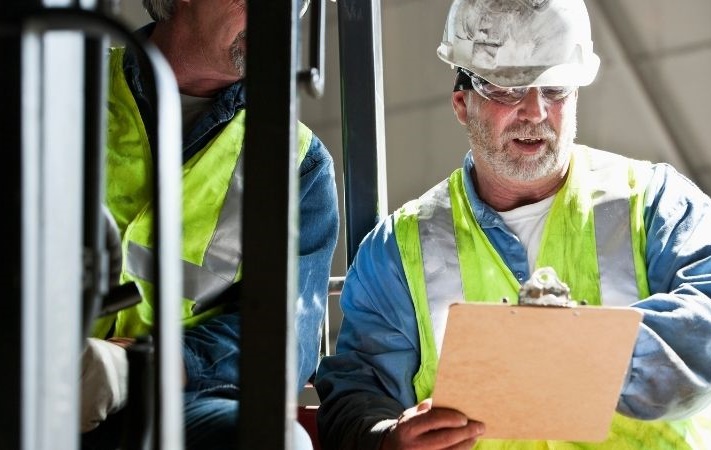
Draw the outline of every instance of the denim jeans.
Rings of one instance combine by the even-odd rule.
[[[184,398],[185,444],[185,450],[236,450],[238,435],[236,423],[239,407],[239,401],[215,391],[206,391],[197,395],[193,393],[186,393]],[[115,450],[119,448],[123,430],[122,425],[125,414],[123,410],[108,417],[106,421],[98,428],[82,435],[81,450]],[[307,432],[299,423],[295,422],[293,432],[293,450],[313,450],[310,437]]]
[[[186,393],[185,398],[185,450],[232,450],[236,448],[235,442],[239,438],[236,424],[239,408],[239,401],[224,395],[223,391],[217,389],[196,393]],[[295,421],[293,433],[293,450],[312,450],[313,448],[310,437],[306,431],[299,423]],[[275,430],[276,433],[283,430]]]

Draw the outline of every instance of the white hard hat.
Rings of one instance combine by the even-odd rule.
[[[449,11],[442,41],[437,51],[438,56],[449,64],[469,70],[489,82],[502,87],[545,86],[584,86],[593,82],[598,70],[601,59],[593,52],[589,16],[583,0],[454,0]]]

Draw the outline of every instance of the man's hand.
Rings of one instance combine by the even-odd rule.
[[[121,409],[127,401],[128,381],[128,362],[125,348],[132,343],[132,339],[122,338],[112,339],[108,341],[94,338],[88,338],[82,357],[81,388],[81,432],[87,432],[97,427],[108,415]]]
[[[417,405],[404,411],[396,423],[383,439],[380,450],[415,449],[451,449],[470,450],[485,430],[483,423],[470,420],[464,415],[456,410],[444,408],[433,408],[431,399],[426,399]]]

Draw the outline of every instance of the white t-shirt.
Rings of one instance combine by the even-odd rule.
[[[183,94],[180,94],[182,119],[182,125],[183,135],[187,135],[186,134],[203,114],[210,109],[214,99],[209,97],[196,97]]]
[[[551,196],[536,203],[527,205],[505,212],[499,212],[506,225],[510,228],[519,239],[527,252],[529,267],[529,271],[533,271],[538,253],[545,221],[553,202],[554,196]]]

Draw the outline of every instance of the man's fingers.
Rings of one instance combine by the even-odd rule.
[[[419,440],[423,449],[435,449],[470,450],[473,446],[478,438],[484,433],[485,428],[482,423],[474,421],[468,421],[467,424],[461,427],[433,430],[421,436]]]
[[[466,426],[468,422],[467,416],[455,410],[446,408],[433,408],[423,413],[419,413],[407,419],[407,423],[413,430],[416,434],[423,434],[430,431],[445,428],[456,428]]]
[[[106,341],[119,346],[123,348],[127,348],[135,343],[135,339],[134,338],[122,337],[111,337]]]
[[[484,431],[484,425],[479,422],[468,420],[466,416],[455,410],[444,408],[434,408],[428,411],[418,412],[413,415],[404,415],[396,429],[397,440],[400,446],[410,448],[436,449],[457,448],[462,445],[474,442]]]
[[[427,411],[431,409],[432,407],[432,400],[433,399],[429,398],[422,401],[418,404],[416,406],[416,411],[418,412]]]

